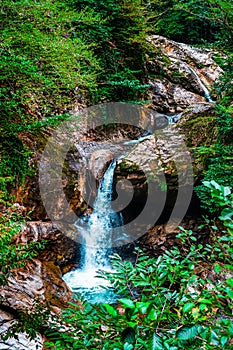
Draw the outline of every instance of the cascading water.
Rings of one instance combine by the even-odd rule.
[[[178,113],[180,114],[170,115],[172,116],[166,116],[167,120],[168,120],[168,124],[171,125],[176,124],[179,120],[181,117],[182,113]]]
[[[101,302],[101,300],[111,302],[113,299],[113,294],[111,290],[103,292],[103,289],[99,287],[108,285],[107,280],[96,278],[97,271],[98,269],[107,270],[111,270],[111,268],[108,256],[111,250],[112,242],[112,229],[115,227],[123,227],[123,219],[121,215],[113,210],[111,206],[111,203],[113,195],[113,185],[114,171],[116,166],[116,162],[114,159],[105,173],[103,178],[99,186],[96,199],[93,206],[93,212],[88,216],[83,216],[76,222],[76,226],[82,235],[83,243],[83,247],[82,268],[70,272],[62,277],[72,290],[84,295],[85,297],[93,302]]]
[[[126,141],[125,140],[124,145],[133,145],[141,142],[144,141],[144,140],[149,138],[152,134],[153,133],[147,133],[146,135],[142,136],[139,138],[135,140]]]
[[[83,236],[85,251],[85,255],[83,267],[84,269],[109,267],[109,261],[106,252],[112,245],[112,228],[124,225],[123,224],[123,220],[121,214],[115,212],[111,206],[114,171],[116,166],[116,162],[114,159],[105,173],[98,190],[92,214],[87,219],[87,227],[88,229]],[[77,222],[77,226],[79,226],[79,222]]]
[[[190,67],[189,68],[191,72],[198,82],[199,86],[200,85],[204,92],[205,97],[208,102],[210,102],[214,103],[216,101],[212,100],[212,99],[208,90],[199,77],[195,71]]]

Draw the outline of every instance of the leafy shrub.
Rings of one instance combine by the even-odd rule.
[[[229,340],[233,335],[233,325],[226,315],[231,315],[231,308],[225,305],[223,309],[222,303],[232,297],[232,279],[226,279],[209,290],[204,287],[205,281],[194,274],[194,264],[198,261],[197,257],[201,253],[192,246],[188,255],[184,259],[176,248],[157,259],[139,254],[136,266],[128,262],[122,262],[117,255],[112,262],[116,272],[107,276],[113,284],[117,293],[121,296],[116,307],[106,304],[96,306],[83,302],[82,306],[73,304],[71,308],[64,312],[64,321],[70,325],[70,331],[48,331],[49,338],[55,339],[56,349],[178,349],[182,348],[195,349],[204,345],[206,349],[211,349],[213,345],[220,349],[230,349]],[[215,310],[221,315],[221,319],[216,320]],[[224,310],[225,317],[220,313]]]
[[[31,153],[26,145],[21,141],[19,133],[23,131],[32,131],[42,126],[53,125],[55,121],[65,117],[65,113],[73,108],[75,104],[83,102],[83,98],[97,88],[97,77],[100,70],[99,62],[94,53],[92,47],[82,35],[77,35],[75,24],[80,22],[97,26],[101,20],[92,12],[84,10],[80,12],[72,11],[67,1],[43,1],[38,2],[22,0],[16,1],[4,0],[1,9],[2,40],[0,44],[0,64],[1,70],[0,77],[1,81],[0,94],[1,105],[0,110],[1,115],[0,122],[0,148],[1,154],[0,177],[0,188],[1,200],[6,202],[10,188],[21,183],[30,171],[29,160]]]
[[[84,0],[80,1],[73,0],[72,6],[79,11],[86,9],[94,9],[95,13],[100,17],[101,21],[100,26],[87,26],[86,31],[89,42],[95,43],[95,53],[100,58],[102,69],[102,73],[98,78],[99,86],[98,91],[91,95],[93,104],[103,101],[136,101],[145,98],[147,86],[145,83],[146,78],[145,69],[146,54],[148,50],[148,45],[146,39],[147,33],[150,28],[147,19],[148,12],[145,5],[139,0],[131,0],[127,2],[120,0],[115,1],[111,0],[105,1],[88,1]]]
[[[223,67],[224,72],[217,83],[215,85],[213,90],[216,96],[218,96],[218,100],[216,104],[216,111],[218,127],[218,138],[216,143],[205,150],[207,151],[206,170],[204,174],[204,181],[208,182],[213,181],[225,186],[231,186],[233,182],[232,166],[233,158],[233,116],[232,97],[233,93],[232,86],[233,73],[232,66],[232,55],[231,53],[227,59],[217,58],[218,63]],[[198,195],[202,202],[202,206],[210,211],[215,212],[218,210],[218,204],[213,202],[215,201],[211,197],[210,192],[205,186],[199,185],[196,189]]]
[[[232,20],[231,2],[228,0],[209,0],[204,2],[201,0],[184,0],[180,1],[174,0],[156,1],[156,0],[149,3],[151,11],[154,15],[152,18],[155,24],[155,31],[159,34],[177,41],[196,44],[200,44],[204,42],[215,42],[221,45],[228,46],[232,45],[232,31],[233,27]]]

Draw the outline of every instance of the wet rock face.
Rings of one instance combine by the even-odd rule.
[[[51,262],[42,262],[37,259],[30,259],[22,268],[15,268],[11,275],[8,277],[7,282],[4,286],[0,286],[1,303],[0,318],[0,349],[13,349],[17,350],[40,349],[44,349],[43,345],[44,341],[43,336],[38,332],[33,340],[29,340],[27,333],[16,333],[17,337],[8,337],[6,341],[1,339],[12,326],[17,325],[17,320],[19,316],[19,312],[27,314],[35,314],[35,317],[39,317],[42,319],[49,317],[58,316],[61,314],[61,310],[68,306],[68,302],[73,301],[71,292],[61,277],[61,270]],[[49,314],[46,316],[45,313]]]
[[[182,160],[187,158],[188,152],[186,148],[182,146],[184,141],[183,135],[176,130],[173,125],[148,137],[141,142],[134,145],[131,150],[120,159],[116,171],[116,182],[119,182],[118,186],[118,190],[124,198],[129,198],[133,189],[134,196],[128,207],[124,209],[122,213],[125,221],[129,221],[139,214],[148,199],[153,196],[153,202],[150,207],[151,217],[157,217],[156,213],[163,207],[161,214],[158,219],[163,222],[167,221],[176,201],[178,189],[178,170],[179,172],[179,179],[187,173],[190,165]],[[191,175],[184,184],[184,189],[188,185],[188,181],[191,180]],[[149,221],[152,225],[156,222]],[[179,189],[183,186],[179,183]],[[148,193],[148,185],[150,185],[150,189]]]
[[[204,49],[199,49],[182,43],[178,43],[160,36],[151,36],[148,40],[155,49],[155,57],[147,62],[147,66],[149,74],[151,87],[150,96],[153,102],[154,108],[159,111],[175,113],[183,110],[191,104],[196,103],[205,102],[205,92],[201,83],[209,90],[212,88],[213,84],[219,77],[223,70],[214,62],[213,58],[216,53],[210,50]],[[198,82],[196,74],[202,83]],[[158,75],[163,76],[163,78],[157,78]]]
[[[60,199],[54,203],[54,218],[61,219],[68,223],[71,221],[70,214],[74,209],[76,214],[80,215],[85,209],[85,204],[82,199],[83,197],[85,177],[85,158],[82,157],[77,149],[73,148],[68,154],[64,162],[63,179],[65,197]],[[29,211],[31,220],[49,220],[47,213],[41,198],[39,183],[39,174],[36,175],[28,177],[25,181],[24,186],[20,187],[13,191],[13,195],[16,197],[15,201],[26,208],[28,213]],[[50,172],[45,180],[45,183],[53,185],[53,180]],[[67,211],[65,205],[65,198],[69,201],[70,211]],[[52,190],[56,193],[56,187],[53,186]]]
[[[8,278],[7,282],[4,286],[0,286],[1,303],[0,318],[0,339],[17,321],[20,311],[26,314],[35,313],[36,317],[42,317],[41,310],[45,313],[49,312],[50,317],[60,315],[62,309],[68,307],[68,302],[73,301],[72,297],[72,293],[62,278],[62,273],[73,267],[79,256],[79,246],[76,242],[65,236],[52,223],[34,222],[28,222],[15,238],[15,242],[22,244],[34,241],[39,242],[43,240],[47,240],[45,250],[40,251],[38,258],[30,259],[21,267],[16,267]],[[42,349],[44,340],[42,335],[38,333],[35,339],[29,340],[28,336],[24,333],[19,333],[16,338],[8,338],[6,341],[0,340],[0,349],[13,349],[17,350],[36,349]]]
[[[38,302],[42,305],[47,306],[57,313],[59,313],[61,308],[67,306],[67,302],[71,300],[71,292],[61,277],[61,270],[51,262],[42,262],[36,259],[31,259],[22,267],[14,270],[13,274],[8,279],[6,285],[0,287],[1,296],[3,305],[15,310],[20,310],[24,311],[28,310],[32,311],[35,310]]]
[[[193,92],[189,91],[181,86],[175,84],[168,80],[165,77],[162,81],[158,79],[150,80],[151,89],[150,94],[151,99],[154,106],[157,110],[168,113],[177,113],[182,111],[191,104],[201,102],[205,102],[205,98],[198,94]]]
[[[80,246],[77,241],[78,240],[73,240],[60,231],[56,226],[50,222],[42,222],[37,221],[33,222],[29,222],[24,226],[15,239],[17,243],[29,243],[30,241],[39,242],[43,240],[47,241],[45,249],[40,252],[40,260],[53,262],[57,266],[64,272],[69,268],[76,265],[76,264],[80,259]]]

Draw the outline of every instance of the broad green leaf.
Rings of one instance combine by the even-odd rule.
[[[214,330],[211,330],[210,337],[210,341],[211,345],[218,345],[219,343],[219,338],[217,334]]]
[[[151,304],[151,302],[139,302],[141,303],[137,303],[136,305],[139,310],[142,314],[145,314],[146,313],[148,309]]]
[[[198,333],[198,328],[197,326],[193,326],[189,327],[186,326],[182,327],[182,328],[178,330],[177,334],[177,338],[181,340],[188,340],[194,338]]]
[[[204,186],[208,188],[212,188],[211,183],[208,181],[204,181],[202,182]]]
[[[208,299],[200,299],[198,300],[200,303],[207,304],[212,304],[212,301]]]
[[[206,306],[206,304],[200,304],[199,308],[200,308],[201,311],[205,310]]]
[[[148,317],[151,321],[155,321],[156,320],[158,316],[157,317],[157,313],[154,307],[152,307],[152,308],[148,314]]]
[[[190,302],[186,303],[183,307],[183,312],[186,313],[190,311],[195,305],[193,302]]]
[[[153,333],[153,334],[149,341],[149,346],[148,350],[163,350],[164,348],[163,349],[161,338],[155,333]]]
[[[227,336],[223,336],[223,338],[222,336],[220,341],[222,346],[224,347],[224,346],[228,341],[228,337]]]
[[[211,179],[210,183],[214,188],[220,191],[221,191],[221,187],[216,181],[212,180]]]
[[[149,286],[149,283],[145,281],[138,281],[140,282],[135,282],[135,285],[138,286],[143,286],[141,287],[145,286]]]
[[[121,298],[123,299],[119,299],[119,303],[120,301],[123,305],[124,306],[130,308],[135,308],[135,305],[133,301],[129,299],[125,298]]]
[[[163,271],[159,276],[159,280],[162,280],[166,275],[167,277],[167,271]]]
[[[228,220],[232,218],[233,214],[233,209],[231,208],[226,208],[222,210],[221,215],[220,217],[219,215],[219,219],[222,220]]]
[[[227,284],[231,287],[233,288],[233,278],[230,278],[226,280]]]
[[[230,193],[231,195],[231,191],[230,187],[224,187],[224,195],[225,197],[229,195]]]
[[[115,317],[117,316],[117,312],[115,308],[112,306],[108,304],[103,304],[103,305],[107,311],[111,316]]]
[[[124,346],[124,350],[132,350],[133,349],[133,345],[128,343],[125,343]]]
[[[217,263],[214,267],[214,271],[217,273],[220,273],[222,270],[222,266],[218,264]]]
[[[233,290],[228,290],[227,292],[228,298],[229,296],[232,300],[233,298]]]

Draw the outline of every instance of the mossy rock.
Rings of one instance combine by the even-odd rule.
[[[216,118],[216,116],[201,116],[196,118],[188,121],[182,126],[181,130],[185,132],[186,138],[186,145],[191,148],[201,147],[205,147],[213,145],[216,141],[217,140],[218,128]]]
[[[195,177],[200,177],[203,173],[207,165],[209,157],[211,152],[212,146],[216,143],[218,135],[218,129],[217,118],[213,104],[204,103],[204,104],[195,105],[188,108],[183,112],[182,117],[177,126],[181,132],[185,133],[185,141],[187,146],[190,150],[193,157],[193,168]]]

